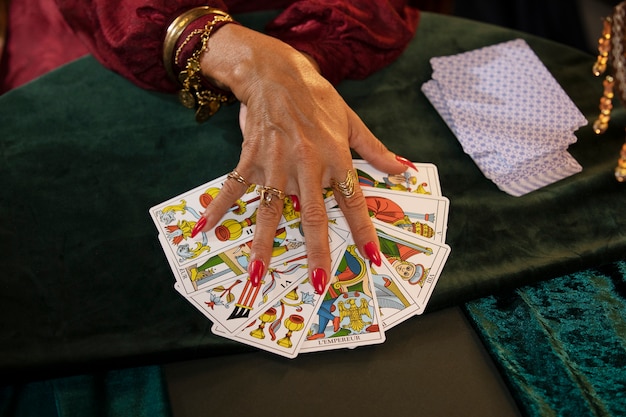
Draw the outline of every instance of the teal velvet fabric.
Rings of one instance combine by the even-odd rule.
[[[241,141],[236,105],[223,109],[210,122],[197,126],[191,113],[170,96],[144,91],[102,67],[88,56],[0,97],[0,306],[0,375],[51,375],[120,366],[138,366],[208,355],[231,354],[248,348],[212,335],[209,322],[174,291],[174,282],[147,211],[156,204],[230,171],[237,164]],[[447,242],[453,250],[428,307],[432,310],[621,259],[626,252],[626,186],[613,180],[613,170],[624,135],[626,113],[617,105],[609,132],[596,138],[589,125],[578,132],[579,141],[568,149],[584,167],[584,172],[521,198],[509,197],[483,176],[421,92],[421,85],[431,77],[430,57],[457,53],[523,36],[591,122],[596,116],[602,82],[589,73],[595,57],[555,43],[493,26],[424,12],[414,41],[395,63],[365,80],[343,82],[337,89],[377,136],[393,151],[414,161],[432,162],[438,166],[444,194],[451,200]],[[271,16],[263,13],[246,16],[247,25],[261,27]]]
[[[115,370],[86,375],[81,375],[38,381],[19,383],[8,386],[0,386],[0,417],[167,417],[172,416],[160,366],[143,367]]]
[[[465,304],[465,309],[506,379],[522,410],[530,416],[622,416],[626,407],[626,262],[618,262],[603,267],[586,270],[515,290],[511,293],[485,297]]]

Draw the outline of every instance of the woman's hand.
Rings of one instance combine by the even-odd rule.
[[[328,220],[322,194],[323,188],[331,186],[331,179],[343,182],[352,166],[351,148],[379,170],[392,174],[403,172],[411,163],[393,154],[373,135],[328,82],[321,76],[312,60],[281,41],[238,25],[225,25],[210,38],[208,52],[203,55],[201,63],[203,74],[218,86],[231,90],[241,103],[240,122],[243,138],[240,160],[235,169],[247,182],[274,188],[294,197],[300,208],[302,225],[305,234],[310,278],[317,292],[321,293],[328,281],[331,262],[328,235]],[[283,201],[279,198],[272,198],[269,204],[261,204],[257,212],[256,228],[251,250],[249,272],[252,284],[257,285],[265,274],[270,263],[274,237],[282,213]],[[381,260],[376,233],[370,219],[363,194],[356,183],[354,196],[347,198],[335,190],[335,197],[349,224],[354,240],[362,255],[379,265]],[[247,186],[234,180],[228,180],[219,194],[202,215],[207,219],[203,231],[214,227],[233,203],[242,196]]]

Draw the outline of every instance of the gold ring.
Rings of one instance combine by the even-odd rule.
[[[261,200],[261,204],[265,206],[269,206],[274,196],[278,197],[279,199],[284,200],[285,196],[284,192],[273,187],[265,186],[257,186],[257,192],[260,196]]]
[[[245,186],[249,187],[250,185],[244,178],[244,177],[239,174],[236,170],[232,170],[227,176],[228,179],[232,179],[236,181],[241,184],[245,185]]]
[[[355,193],[356,175],[353,169],[347,170],[346,179],[340,182],[331,177],[331,187],[342,194],[344,198],[351,198]]]

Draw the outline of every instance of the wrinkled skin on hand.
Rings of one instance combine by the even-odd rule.
[[[217,85],[232,91],[241,103],[240,124],[243,135],[242,149],[238,165],[234,168],[250,183],[274,187],[298,198],[300,203],[302,226],[307,239],[307,254],[310,274],[327,281],[331,262],[328,238],[328,222],[321,189],[329,186],[332,178],[341,181],[345,180],[347,171],[352,168],[351,148],[378,169],[391,174],[402,173],[406,168],[367,128],[357,115],[350,109],[331,84],[320,75],[314,61],[281,41],[238,25],[226,25],[214,34],[209,41],[209,50],[202,57],[201,65],[204,75]],[[346,217],[360,253],[368,258],[379,256],[377,238],[369,217],[366,204],[357,183],[355,196],[347,199],[335,192],[339,206]],[[275,197],[268,206],[261,205],[257,213],[257,222],[250,259],[251,267],[256,268],[251,274],[264,274],[271,258],[273,239],[282,212],[282,201]],[[203,214],[207,220],[204,231],[214,227],[234,201],[244,193],[246,186],[229,179],[220,193]]]

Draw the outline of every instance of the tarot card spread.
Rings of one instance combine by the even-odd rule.
[[[378,171],[361,160],[354,160],[353,165],[366,200],[370,216],[378,234],[383,264],[376,266],[359,253],[342,212],[338,209],[331,190],[325,194],[329,223],[329,245],[332,258],[330,276],[325,292],[317,295],[309,279],[305,240],[298,212],[289,198],[285,198],[281,221],[276,231],[272,259],[265,277],[257,287],[251,285],[247,269],[260,199],[254,186],[250,187],[215,227],[192,238],[191,233],[202,212],[219,192],[227,176],[223,176],[151,208],[150,215],[158,231],[158,238],[175,279],[174,288],[213,324],[212,331],[216,334],[288,358],[294,358],[300,353],[379,344],[385,342],[385,331],[424,311],[450,252],[445,242],[449,202],[442,194],[437,168],[431,164],[418,163],[401,175],[391,175]]]

